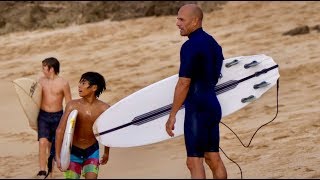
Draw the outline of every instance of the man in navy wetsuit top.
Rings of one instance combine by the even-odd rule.
[[[219,78],[222,65],[224,59],[221,46],[217,43],[213,37],[205,32],[202,28],[203,11],[197,5],[193,4],[186,4],[179,9],[176,24],[180,30],[180,36],[188,36],[189,39],[182,45],[180,53],[180,61],[179,78],[175,88],[173,103],[169,118],[166,124],[166,131],[170,136],[174,136],[173,130],[176,119],[176,115],[180,108],[184,102],[185,108],[185,116],[184,129],[185,143],[187,154],[187,166],[191,174],[191,178],[206,178],[203,162],[203,157],[210,168],[212,172],[213,178],[222,179],[227,179],[227,174],[226,169],[222,160],[219,154],[219,142],[220,138],[219,131],[219,123],[221,119],[221,107],[214,90]]]

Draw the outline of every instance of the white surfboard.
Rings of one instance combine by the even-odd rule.
[[[105,146],[114,147],[129,147],[140,146],[160,142],[172,138],[166,133],[165,124],[168,118],[172,105],[175,86],[178,79],[178,74],[172,76],[152,84],[124,98],[109,108],[98,117],[93,126],[93,130],[98,141]],[[261,54],[260,55],[242,56],[226,59],[223,62],[221,74],[222,74],[215,88],[216,93],[222,109],[222,117],[229,115],[247,105],[258,98],[276,84],[279,76],[278,66],[271,57]],[[183,135],[183,129],[185,110],[183,106],[177,113],[174,133],[176,137]]]
[[[18,98],[23,110],[27,117],[29,125],[33,130],[37,131],[37,120],[40,109],[41,102],[42,96],[42,88],[40,84],[34,80],[29,78],[20,78],[13,81],[13,82]]]
[[[74,110],[69,114],[68,118],[63,140],[61,150],[60,156],[61,162],[61,168],[64,172],[65,171],[68,169],[70,162],[70,156],[72,144],[74,131],[75,127],[76,119],[78,114],[78,110]]]

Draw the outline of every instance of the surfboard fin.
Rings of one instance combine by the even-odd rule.
[[[262,82],[258,84],[256,84],[252,87],[255,89],[257,89],[268,86],[270,83],[269,83],[265,81]]]
[[[241,100],[242,103],[251,102],[256,99],[255,96],[251,95],[249,97],[243,98]]]
[[[251,67],[253,67],[259,64],[261,62],[258,62],[254,60],[255,61],[253,61],[250,63],[244,65],[244,68],[247,69]]]
[[[236,59],[231,62],[225,64],[225,67],[229,68],[230,67],[239,63],[239,60]]]

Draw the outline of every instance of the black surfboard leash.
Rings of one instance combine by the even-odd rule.
[[[46,179],[49,175],[51,173],[52,173],[53,166],[52,165],[54,157],[54,155],[50,154],[50,157],[49,155],[47,164],[48,168],[48,171],[45,177],[43,178]]]
[[[279,93],[279,77],[277,80],[277,90],[276,105],[277,103],[276,113],[274,118],[268,122],[260,126],[255,132],[252,136],[248,144],[246,145],[243,143],[239,137],[231,128],[221,121],[220,123],[227,127],[237,138],[239,140],[243,147],[248,148],[250,145],[252,141],[254,136],[255,136],[258,131],[259,130],[264,126],[265,126],[273,121],[274,121],[278,114],[279,106],[278,107],[279,97],[278,99]],[[241,179],[243,179],[243,175],[241,167],[233,160],[227,156],[225,152],[223,151],[221,147],[219,147],[219,148],[228,159],[237,165],[240,171],[241,177]]]

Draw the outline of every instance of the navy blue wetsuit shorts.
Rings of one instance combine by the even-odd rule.
[[[186,100],[185,105],[185,120],[184,125],[185,143],[188,157],[204,157],[204,152],[219,152],[219,142],[220,138],[219,131],[219,125],[221,118],[221,108],[218,100],[215,94],[214,89],[210,90],[212,91],[198,93],[194,93],[191,102]],[[188,90],[192,91],[193,89]]]

